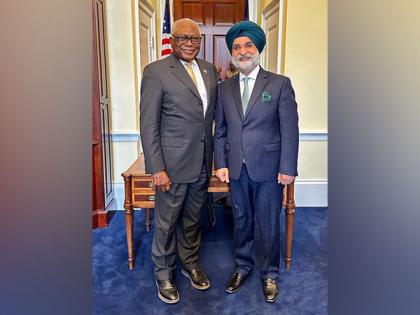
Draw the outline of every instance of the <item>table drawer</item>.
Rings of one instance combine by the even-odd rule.
[[[133,200],[134,202],[151,201],[155,201],[155,195],[153,194],[138,194],[134,193],[133,196]]]
[[[150,177],[146,178],[133,179],[132,185],[132,189],[134,190],[143,189],[151,189],[153,188],[152,181]]]

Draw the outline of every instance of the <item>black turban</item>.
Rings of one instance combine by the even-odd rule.
[[[261,53],[266,43],[266,37],[264,32],[261,27],[257,24],[253,22],[249,21],[244,21],[237,23],[231,27],[228,31],[226,35],[226,43],[230,52],[232,52],[232,46],[235,39],[239,37],[247,37],[251,39],[251,40],[257,48],[260,53]]]

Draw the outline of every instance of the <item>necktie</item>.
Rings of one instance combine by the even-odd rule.
[[[244,115],[245,115],[249,100],[249,90],[248,81],[251,79],[247,77],[244,77],[243,79],[244,83],[244,87],[242,97],[241,99],[242,103],[243,111]]]
[[[195,85],[197,88],[197,81],[194,73],[192,67],[192,63],[187,63],[187,71]]]

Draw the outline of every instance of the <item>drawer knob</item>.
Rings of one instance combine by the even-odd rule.
[[[153,182],[149,182],[148,185],[149,188],[153,188]]]
[[[149,196],[148,198],[150,201],[154,201],[155,200],[155,196],[153,195]]]

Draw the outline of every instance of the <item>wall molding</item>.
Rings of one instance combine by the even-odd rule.
[[[138,131],[132,132],[134,131],[115,131],[111,132],[112,141],[115,142],[138,142],[140,137],[139,133]]]
[[[138,142],[140,137],[139,132],[137,131],[114,131],[112,132],[111,133],[113,142]],[[300,132],[299,135],[299,140],[302,141],[328,141],[328,132],[311,131],[308,131],[304,132]]]
[[[299,140],[302,141],[328,141],[328,132],[318,131],[307,131],[303,132],[300,132],[299,135]]]

